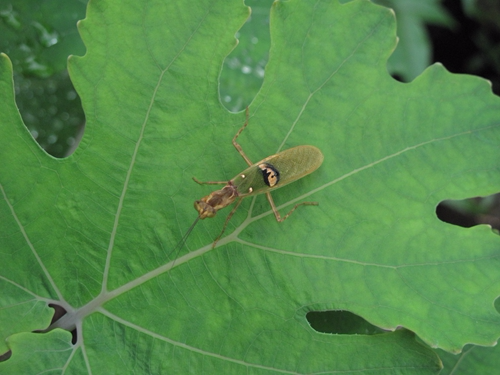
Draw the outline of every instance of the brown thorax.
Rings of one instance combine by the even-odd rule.
[[[229,205],[234,202],[238,195],[237,189],[233,186],[231,181],[229,181],[228,184],[221,189],[213,192],[199,200],[195,201],[194,204],[195,209],[198,211],[200,219],[211,218],[215,216],[217,211]]]

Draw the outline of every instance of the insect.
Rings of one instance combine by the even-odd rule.
[[[223,234],[229,221],[241,203],[243,198],[265,193],[277,221],[282,222],[288,218],[300,205],[318,205],[318,202],[304,202],[296,204],[283,218],[278,211],[271,195],[271,191],[275,190],[299,179],[315,171],[323,162],[323,155],[319,149],[313,146],[305,145],[294,147],[270,156],[256,163],[252,163],[236,140],[248,124],[249,111],[247,106],[245,123],[233,138],[232,143],[249,167],[228,181],[210,181],[202,182],[193,177],[193,180],[199,184],[221,185],[225,186],[194,202],[194,208],[198,211],[198,216],[186,233],[177,247],[183,245],[193,228],[200,219],[211,218],[215,216],[219,210],[237,201],[234,207],[227,217],[221,232],[212,244],[212,249]]]

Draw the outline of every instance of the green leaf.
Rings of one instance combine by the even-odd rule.
[[[439,355],[443,362],[444,367],[440,375],[446,375],[450,374],[457,375],[464,375],[468,374],[472,375],[477,374],[493,374],[497,372],[500,365],[499,346],[491,347],[483,347],[470,345],[466,345],[460,354],[456,354],[456,355],[438,350],[436,351]]]
[[[47,368],[75,368],[71,372],[114,373],[323,373],[365,371],[372,373],[438,373],[440,360],[406,330],[374,335],[334,335],[315,332],[305,319],[309,311],[347,310],[384,329],[408,328],[428,345],[457,352],[467,343],[492,346],[500,335],[500,318],[492,303],[500,293],[498,274],[498,237],[486,226],[464,229],[438,221],[434,210],[439,201],[494,193],[500,185],[498,166],[500,127],[500,102],[484,79],[450,74],[440,64],[431,67],[409,85],[396,82],[386,72],[386,62],[395,45],[395,23],[391,11],[362,0],[351,3],[292,1],[274,3],[271,15],[272,46],[263,86],[250,107],[249,125],[237,140],[253,162],[279,151],[302,143],[320,147],[326,159],[318,171],[273,193],[281,213],[303,201],[317,201],[319,206],[301,207],[284,223],[277,223],[264,196],[244,200],[214,250],[211,243],[221,230],[230,208],[197,224],[181,253],[171,252],[196,217],[192,202],[211,191],[190,181],[193,175],[201,180],[228,180],[247,166],[230,142],[245,120],[245,113],[229,114],[218,101],[218,79],[223,60],[237,43],[233,36],[249,14],[240,1],[181,3],[92,1],[79,28],[88,52],[83,58],[71,57],[69,69],[86,113],[87,125],[80,147],[67,159],[50,158],[35,142],[22,123],[14,102],[11,64],[4,54],[0,60],[0,132],[1,252],[9,262],[1,270],[0,324],[13,357],[0,365],[0,371],[16,358],[37,373],[39,357],[28,356],[33,349],[15,337],[49,325],[47,302],[62,306],[68,313],[50,328],[76,329],[76,345],[58,329],[37,336]]]
[[[25,332],[16,334],[7,339],[7,344],[11,347],[14,354],[9,360],[2,364],[2,373],[9,374],[30,374],[43,373],[51,369],[54,373],[66,371],[71,374],[84,373],[85,367],[81,355],[78,355],[81,350],[75,349],[71,343],[71,333],[58,329],[43,335],[39,334]]]

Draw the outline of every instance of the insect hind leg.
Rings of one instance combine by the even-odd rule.
[[[266,195],[276,219],[278,222],[282,222],[286,220],[299,206],[308,205],[313,205],[317,206],[319,202],[302,202],[295,205],[285,216],[281,217],[281,216],[275,205],[274,201],[270,193],[268,192],[267,191]]]

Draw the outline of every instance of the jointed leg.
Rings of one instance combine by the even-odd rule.
[[[298,207],[304,205],[318,205],[318,203],[316,202],[304,202],[297,204],[283,217],[282,218],[280,214],[276,207],[272,197],[270,193],[268,191],[266,194],[268,200],[270,204],[276,219],[278,222],[282,222],[286,220],[293,212]]]
[[[245,160],[249,166],[253,165],[253,164],[246,155],[239,144],[236,141],[236,140],[240,134],[248,124],[249,113],[249,109],[247,105],[246,110],[246,120],[243,126],[239,130],[233,138],[232,142],[234,146],[236,149]]]
[[[228,181],[200,181],[194,177],[191,178],[197,183],[201,185],[206,184],[215,185],[219,184],[220,185],[224,185],[228,184]]]
[[[226,228],[229,221],[233,215],[236,211],[240,204],[241,204],[242,198],[239,198],[234,207],[227,217],[224,225],[222,230],[218,236],[215,240],[212,245],[212,248],[214,248],[216,244],[225,231]]]

